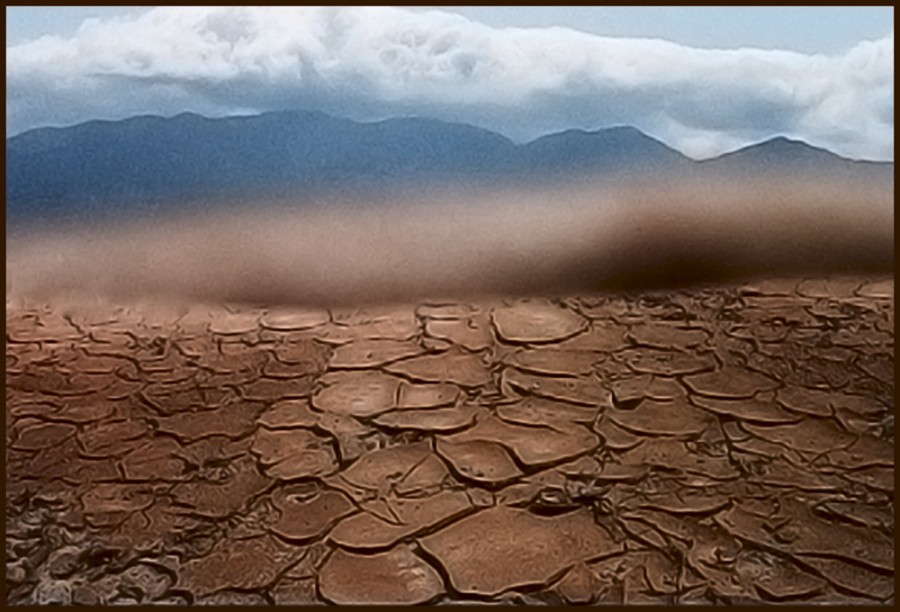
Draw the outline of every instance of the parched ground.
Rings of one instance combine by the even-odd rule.
[[[894,602],[893,278],[776,281],[674,293],[330,311],[122,308],[7,310],[6,389],[6,603],[437,603],[478,600],[511,603]]]

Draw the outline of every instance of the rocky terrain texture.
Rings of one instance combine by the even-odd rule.
[[[197,306],[184,313],[159,307],[7,308],[6,391],[6,603],[344,604],[355,603],[708,603],[777,602],[886,604],[894,601],[893,279],[834,278],[781,280],[669,293],[321,311]]]

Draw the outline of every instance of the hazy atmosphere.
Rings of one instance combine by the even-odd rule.
[[[771,275],[862,272],[883,273],[893,269],[893,199],[886,181],[801,181],[777,174],[768,176],[774,188],[745,180],[680,182],[647,180],[613,188],[598,185],[532,190],[474,191],[372,204],[358,197],[350,202],[322,201],[300,208],[271,207],[262,202],[220,213],[168,215],[115,226],[73,226],[62,234],[30,234],[10,242],[7,263],[7,299],[88,298],[108,296],[133,300],[149,294],[169,299],[321,307],[367,303],[398,303],[408,299],[560,295],[598,290],[653,290],[701,283],[763,278]]]

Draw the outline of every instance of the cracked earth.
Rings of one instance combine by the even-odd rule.
[[[894,603],[893,279],[832,278],[770,281],[680,292],[323,311],[195,306],[186,312],[158,307],[87,306],[63,313],[50,307],[7,310],[6,395],[6,603],[124,603],[299,604],[500,602],[505,603]]]

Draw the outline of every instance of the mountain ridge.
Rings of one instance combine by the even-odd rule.
[[[154,114],[141,114],[119,119],[94,119],[66,126],[44,126],[28,129],[6,138],[7,142],[17,140],[24,136],[44,132],[52,132],[57,133],[87,126],[112,125],[123,124],[143,120],[172,121],[189,118],[210,122],[251,120],[267,117],[296,117],[301,116],[326,118],[363,125],[377,125],[396,122],[413,121],[465,127],[496,135],[514,144],[514,141],[498,132],[470,124],[420,116],[394,117],[370,121],[358,121],[333,115],[317,110],[274,110],[251,115],[234,115],[222,117],[209,117],[190,111],[186,111],[170,116]],[[710,158],[694,159],[634,126],[621,124],[592,130],[580,128],[571,128],[542,135],[520,143],[515,146],[526,146],[550,138],[572,135],[591,135],[603,133],[628,132],[639,134],[655,141],[693,161],[700,163],[712,161],[765,145],[797,145],[825,152],[835,157],[855,162],[879,164],[894,164],[892,161],[862,159],[847,157],[797,138],[793,138],[783,135],[777,135],[730,150]]]
[[[442,184],[530,186],[595,179],[644,178],[650,174],[791,172],[809,175],[842,173],[892,177],[894,163],[851,160],[798,140],[778,136],[708,160],[696,161],[633,126],[622,125],[590,131],[571,128],[519,144],[486,128],[423,117],[398,117],[370,122],[359,122],[318,111],[273,111],[255,115],[209,118],[189,111],[170,117],[140,115],[120,120],[95,120],[67,127],[41,127],[7,138],[7,221],[114,213],[140,208],[143,202],[175,202],[196,199],[270,197],[348,189],[364,193],[397,187]]]

